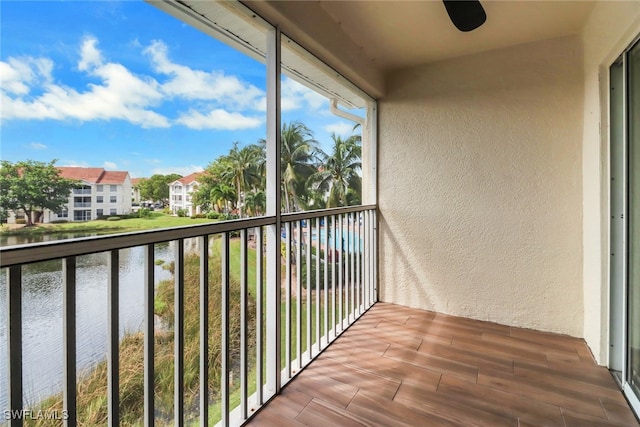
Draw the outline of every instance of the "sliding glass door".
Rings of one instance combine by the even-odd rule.
[[[627,56],[628,72],[627,76],[628,98],[628,215],[629,220],[628,229],[628,298],[627,302],[628,312],[628,374],[626,379],[636,396],[640,397],[640,43],[636,43],[636,46],[629,51]]]
[[[628,399],[636,412],[640,414],[640,42],[635,42],[610,68],[610,162],[611,177],[610,200],[610,273],[611,292],[610,297],[610,368],[619,380]]]

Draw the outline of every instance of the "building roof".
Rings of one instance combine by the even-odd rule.
[[[201,172],[196,172],[186,176],[175,181],[173,182],[179,182],[184,185],[190,184],[197,181],[198,177],[199,177],[205,173]]]
[[[131,178],[131,182],[133,186],[135,186],[139,184],[143,179],[147,179],[145,178]]]
[[[70,167],[58,167],[61,176],[68,179],[79,180],[95,184],[123,184],[128,176],[130,174],[126,171],[107,171],[102,168]]]

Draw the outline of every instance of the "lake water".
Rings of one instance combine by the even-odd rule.
[[[61,260],[24,266],[22,291],[23,307],[23,380],[25,408],[32,407],[43,398],[62,391],[63,371],[63,297]],[[101,253],[77,257],[77,289],[76,293],[77,315],[77,368],[79,376],[106,358],[107,344],[107,254]],[[120,335],[142,330],[144,318],[144,274],[143,269],[144,247],[120,250]],[[6,271],[0,273],[0,409],[8,408],[7,371],[8,367],[7,330],[7,288]],[[173,260],[172,242],[156,246],[155,258],[169,262]],[[170,273],[159,266],[155,266],[156,282],[170,278]],[[1,242],[3,246],[26,242],[7,239]]]

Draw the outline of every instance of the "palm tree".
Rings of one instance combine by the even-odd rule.
[[[259,156],[260,151],[253,145],[238,148],[238,143],[236,142],[226,158],[226,164],[227,168],[222,178],[228,179],[235,185],[237,201],[236,206],[239,210],[239,215],[242,219],[244,208],[244,197],[250,187],[259,185],[261,179],[257,167],[260,159]]]
[[[227,184],[227,183],[219,181],[209,189],[209,197],[213,206],[217,207],[216,211],[228,214],[229,212],[229,205],[233,203],[236,198],[236,192],[233,186]]]
[[[311,130],[303,124],[297,121],[289,124],[283,123],[281,134],[281,154],[282,188],[285,205],[285,212],[295,211],[300,205],[301,197],[305,190],[307,179],[313,174],[316,169],[315,163],[317,147],[317,141],[313,138]]]
[[[266,210],[266,195],[264,190],[258,190],[254,189],[246,195],[244,200],[246,211],[249,215],[254,216],[259,216],[263,214]]]
[[[340,136],[332,134],[333,145],[331,155],[320,151],[319,155],[323,165],[310,177],[309,184],[318,191],[328,193],[328,198],[326,204],[327,208],[344,206],[360,203],[361,199],[361,179],[360,172],[362,167],[360,135],[354,135],[344,140]]]

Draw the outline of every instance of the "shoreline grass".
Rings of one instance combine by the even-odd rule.
[[[28,227],[23,226],[18,228],[4,226],[0,228],[0,236],[25,236],[50,235],[71,233],[102,234],[107,234],[166,228],[216,222],[217,220],[202,218],[178,217],[158,212],[152,212],[150,216],[145,218],[129,218],[116,221],[100,220],[95,220],[84,222],[76,222],[56,223],[38,224]]]

